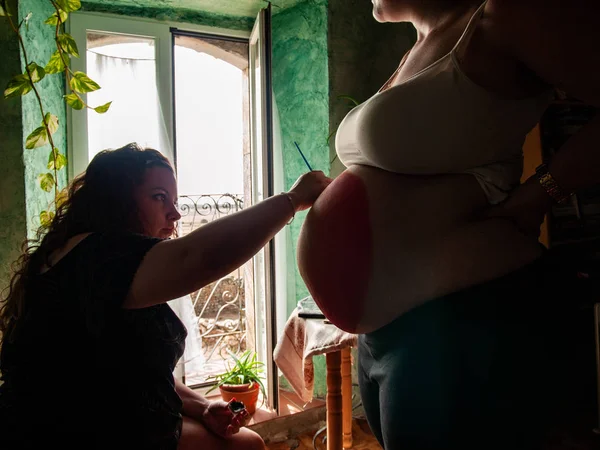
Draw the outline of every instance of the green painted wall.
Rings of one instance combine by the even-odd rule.
[[[32,150],[25,150],[24,142],[29,133],[40,125],[42,118],[38,103],[34,93],[30,93],[21,99],[1,100],[0,117],[3,131],[2,154],[2,164],[0,168],[0,218],[2,222],[0,229],[0,288],[7,285],[9,265],[17,258],[22,241],[27,237],[32,238],[39,225],[38,215],[41,211],[47,208],[53,197],[40,189],[37,180],[38,175],[47,171],[46,167],[50,146]],[[44,67],[55,48],[53,39],[54,29],[42,22],[53,12],[50,2],[37,0],[20,0],[17,14],[16,1],[12,1],[15,20],[20,21],[30,13],[32,14],[27,26],[22,26],[22,33],[29,59]],[[45,110],[54,114],[59,118],[59,130],[53,137],[58,148],[64,153],[66,149],[66,111],[62,97],[64,93],[64,77],[52,74],[36,85],[39,90]],[[11,77],[25,70],[21,60],[17,42],[5,19],[1,19],[3,64],[0,69],[0,84],[3,88]],[[59,179],[63,187],[66,181],[66,170]]]
[[[0,291],[9,284],[10,265],[18,257],[20,247],[26,236],[24,166],[22,159],[22,142],[21,101],[17,98],[7,100],[0,99],[0,116],[1,138],[0,149],[1,160],[0,169]],[[21,71],[20,55],[17,41],[12,30],[4,17],[0,17],[0,55],[2,55],[2,64],[0,64],[0,86],[3,91],[10,78]],[[12,12],[17,12],[17,0],[9,0],[9,7]]]
[[[290,188],[297,178],[308,170],[293,142],[297,141],[313,169],[329,172],[328,148],[326,142],[329,126],[329,97],[327,47],[327,0],[308,0],[273,17],[273,88],[280,115],[286,188]],[[296,285],[296,299],[289,299],[288,313],[295,307],[296,301],[309,294],[297,270],[294,258],[290,264],[294,271],[293,279]],[[292,241],[296,242],[305,214],[298,214],[291,226]]]
[[[24,36],[24,40],[29,60],[37,62],[40,66],[44,67],[56,48],[54,41],[54,28],[43,23],[54,11],[49,1],[31,0],[19,0],[19,17],[23,18],[31,12],[32,16]],[[39,174],[47,172],[48,156],[50,152],[50,145],[35,149],[23,151],[23,158],[25,165],[25,195],[27,208],[26,213],[28,236],[33,237],[39,226],[39,213],[47,208],[54,198],[53,194],[42,191],[37,180]],[[60,75],[49,75],[37,84],[45,111],[50,112],[57,116],[59,120],[59,130],[53,135],[54,143],[61,153],[65,153],[67,148],[66,133],[66,108],[63,98],[65,92],[64,85],[64,77]],[[23,148],[26,137],[29,133],[41,125],[42,119],[39,105],[34,93],[32,92],[22,98]],[[61,187],[65,187],[67,171],[63,169],[59,174],[59,183]]]
[[[86,5],[97,4],[109,4],[119,8],[139,7],[142,5],[146,8],[154,8],[159,10],[172,11],[173,14],[179,14],[185,10],[204,13],[213,16],[219,16],[251,18],[255,18],[260,8],[266,7],[267,0],[85,0]],[[305,0],[275,0],[272,4],[275,13],[282,11],[304,1]]]
[[[144,2],[144,5],[124,3],[124,2],[90,0],[82,2],[82,11],[97,12],[114,14],[165,21],[199,24],[207,26],[217,27],[235,30],[250,30],[255,20],[255,17],[234,17],[187,8],[178,8],[166,5],[162,2]],[[156,5],[153,3],[161,3]]]
[[[326,142],[329,128],[329,95],[327,41],[327,0],[307,0],[278,14],[274,7],[273,27],[273,89],[280,115],[286,188],[290,188],[295,180],[308,169],[294,145],[294,140],[298,143],[313,169],[322,170],[329,174],[329,150]],[[297,295],[288,299],[288,315],[294,309],[298,300],[309,294],[298,272],[296,261],[296,243],[305,214],[298,214],[290,227],[293,253],[290,255],[288,263],[289,271],[288,282],[295,284],[294,289],[289,290]],[[321,397],[326,393],[324,357],[320,357],[315,359],[315,395]]]

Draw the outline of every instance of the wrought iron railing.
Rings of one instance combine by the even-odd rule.
[[[179,198],[179,211],[182,217],[181,222],[181,235],[184,235],[205,224],[224,216],[237,212],[243,209],[243,196],[238,194],[205,194],[201,195],[181,195]]]
[[[204,384],[208,377],[222,371],[229,352],[236,354],[246,350],[246,328],[244,277],[242,268],[210,284],[191,294],[195,321],[198,327],[196,336],[200,339],[202,355],[202,370],[197,374],[186,369],[186,384]],[[179,235],[183,236],[208,223],[243,209],[243,196],[235,194],[207,194],[203,195],[180,195],[179,200],[179,210],[182,217],[180,222]]]

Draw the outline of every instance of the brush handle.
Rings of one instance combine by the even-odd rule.
[[[304,161],[310,171],[312,171],[313,170],[307,160],[300,148],[296,141],[294,143]]]

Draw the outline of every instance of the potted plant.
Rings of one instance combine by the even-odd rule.
[[[220,390],[222,399],[227,402],[234,398],[238,401],[243,402],[249,414],[254,414],[260,390],[265,398],[265,389],[261,379],[261,375],[263,371],[264,363],[257,361],[257,356],[255,352],[248,350],[238,357],[230,352],[229,353],[235,364],[228,366],[225,372],[209,377],[217,382],[208,392],[212,391],[218,387]]]

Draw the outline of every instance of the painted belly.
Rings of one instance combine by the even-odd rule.
[[[362,318],[372,270],[373,248],[372,232],[370,222],[367,190],[361,178],[347,170],[341,175],[324,191],[307,216],[301,231],[298,244],[298,261],[300,273],[310,293],[327,318],[339,328],[351,332],[355,331]]]

